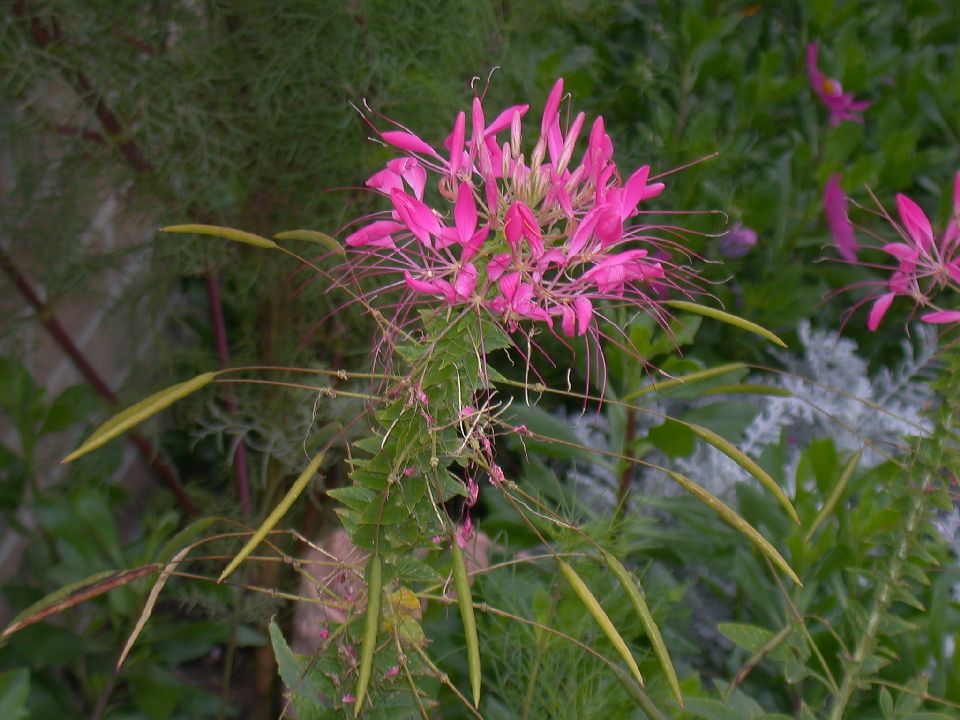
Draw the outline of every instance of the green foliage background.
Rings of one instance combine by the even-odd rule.
[[[217,365],[203,282],[213,272],[220,282],[233,363],[358,367],[369,355],[370,322],[282,262],[265,262],[251,250],[221,243],[150,237],[106,252],[83,240],[93,202],[115,188],[129,212],[155,225],[192,221],[234,226],[265,234],[302,226],[334,233],[371,207],[359,185],[388,158],[349,103],[363,103],[434,141],[442,140],[475,88],[486,88],[489,108],[542,97],[561,74],[578,110],[604,115],[623,167],[649,162],[660,171],[719,154],[668,178],[668,207],[723,211],[759,232],[752,254],[710,269],[711,278],[736,280],[713,289],[725,305],[789,338],[804,317],[835,328],[858,291],[819,305],[826,293],[873,277],[869,270],[816,260],[832,256],[821,210],[822,186],[837,171],[850,195],[870,208],[864,183],[886,204],[898,190],[916,197],[938,221],[947,215],[952,174],[960,167],[960,64],[956,63],[960,5],[926,0],[792,3],[594,1],[549,3],[323,2],[57,0],[8,4],[0,21],[0,143],[5,148],[0,247],[45,288],[50,307],[89,295],[108,269],[136,275],[112,301],[110,320],[133,334],[175,296],[175,312],[164,317],[158,350],[138,361],[122,396],[128,400]],[[796,608],[819,619],[802,627],[757,554],[689,501],[649,497],[668,525],[634,516],[613,531],[605,518],[596,527],[640,571],[690,698],[684,718],[828,717],[833,697],[815,675],[860,676],[842,653],[867,637],[864,675],[883,679],[857,695],[849,717],[947,718],[957,707],[926,701],[925,693],[960,703],[957,656],[945,657],[942,641],[960,628],[952,585],[954,557],[928,528],[941,494],[926,489],[955,463],[953,356],[943,362],[941,434],[917,446],[907,471],[894,463],[854,476],[848,508],[809,545],[796,530],[767,523],[771,500],[740,487],[738,506],[802,567],[807,588],[789,597]],[[0,454],[7,521],[26,502],[37,516],[30,563],[3,593],[17,610],[65,582],[151,560],[183,520],[167,496],[157,492],[135,528],[119,532],[113,516],[129,513],[129,496],[107,480],[120,450],[78,468],[59,486],[40,491],[31,448],[46,434],[66,450],[71,428],[95,425],[110,413],[78,389],[69,401],[46,400],[22,367],[3,364],[4,410],[20,441]],[[215,717],[257,705],[229,676],[252,677],[257,647],[269,651],[266,621],[282,604],[211,584],[173,582],[170,602],[152,617],[141,652],[109,694],[108,717]],[[311,423],[336,421],[343,408],[316,418],[301,394],[239,387],[239,412],[227,423],[206,398],[183,404],[154,436],[205,509],[238,518],[227,451],[240,434],[251,447],[255,521],[266,514],[299,464],[299,444]],[[63,625],[39,625],[0,651],[0,706],[14,708],[3,717],[47,717],[64,706],[89,716],[111,681],[113,662],[150,588],[137,584],[95,601]],[[490,717],[508,717],[518,703],[533,716],[627,717],[633,706],[621,686],[581,653],[494,618],[482,618]],[[483,579],[475,592],[522,615],[558,619],[575,636],[603,648],[603,640],[562,593],[556,573],[535,566]],[[819,39],[821,69],[872,103],[864,124],[831,128],[805,77],[804,47]],[[705,322],[676,371],[732,360],[770,361],[763,347],[735,329]],[[805,521],[815,516],[846,461],[825,439],[806,448],[801,471],[815,475],[817,490],[797,502]],[[700,581],[731,611],[706,650],[683,598]],[[894,360],[906,307],[876,335],[866,334],[861,313],[846,328],[880,367]],[[653,700],[672,705],[628,607],[613,606],[611,616],[642,654]],[[5,283],[0,324],[6,354],[22,354],[20,330],[33,319]],[[526,481],[576,514],[577,500],[534,456]],[[494,504],[484,525],[512,554],[532,540]],[[424,622],[449,658],[463,652],[451,617],[435,608]],[[772,635],[790,629],[735,692],[726,684]],[[219,653],[229,656],[209,674],[223,678],[202,689],[183,680],[198,663]],[[614,357],[620,391],[628,392],[645,377]],[[609,576],[581,569],[599,597],[616,597]],[[884,577],[917,600],[877,601]],[[309,524],[330,524],[330,501],[314,497]],[[101,100],[121,125],[113,134],[91,108]],[[725,229],[716,214],[689,219],[707,234]],[[704,237],[693,249],[710,260],[720,259],[715,237]],[[895,570],[887,561],[907,539],[907,562]],[[436,686],[446,717],[461,710]],[[865,632],[874,609],[885,622],[873,636]],[[612,416],[614,448],[626,419]],[[331,458],[330,484],[346,482]],[[885,668],[875,659],[896,651],[898,660]],[[913,511],[918,523],[908,534],[901,525]],[[269,718],[275,696],[255,711]],[[527,700],[534,666],[538,691]]]

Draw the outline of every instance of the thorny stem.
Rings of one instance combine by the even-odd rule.
[[[900,582],[903,566],[907,558],[910,545],[924,509],[923,498],[925,490],[921,487],[914,493],[914,501],[905,520],[896,551],[891,560],[886,574],[881,580],[874,604],[864,629],[856,645],[853,656],[845,665],[845,670],[839,691],[836,695],[828,720],[842,720],[853,692],[861,682],[860,673],[867,656],[871,652],[882,621],[887,610],[891,603],[891,595]]]

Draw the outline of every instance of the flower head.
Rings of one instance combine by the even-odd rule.
[[[953,212],[944,232],[939,238],[935,235],[932,224],[920,206],[904,194],[897,194],[896,201],[899,223],[884,213],[900,237],[900,242],[885,243],[880,249],[896,263],[891,269],[891,275],[884,283],[884,291],[873,298],[867,325],[871,331],[876,330],[895,298],[901,296],[910,298],[916,307],[928,310],[919,318],[924,322],[936,324],[955,323],[960,321],[960,310],[944,309],[938,305],[940,295],[945,291],[960,292],[960,246],[957,235],[957,219],[960,215],[960,172],[955,179]]]
[[[404,153],[368,179],[367,187],[389,199],[390,210],[367,217],[347,238],[350,276],[389,278],[376,292],[403,289],[396,318],[409,317],[405,310],[414,304],[433,303],[478,308],[512,332],[530,323],[542,323],[555,332],[553,319],[560,318],[558,331],[568,337],[589,335],[597,343],[601,301],[627,302],[649,312],[666,290],[687,285],[693,272],[672,260],[673,254],[690,255],[673,239],[682,229],[641,222],[642,204],[660,195],[665,188],[644,165],[630,173],[625,181],[613,159],[613,147],[601,117],[593,122],[578,162],[576,148],[586,120],[580,112],[567,127],[560,119],[565,87],[559,78],[549,93],[539,125],[539,136],[527,156],[524,151],[522,122],[529,105],[511,106],[489,121],[480,98],[474,98],[470,112],[459,112],[441,151],[404,128],[379,133],[383,142]]]
[[[840,82],[821,73],[818,67],[818,42],[807,45],[807,71],[812,88],[819,99],[828,109],[830,113],[830,125],[835,126],[846,120],[863,123],[863,119],[861,113],[872,105],[869,101],[855,101],[852,93],[844,93]]]

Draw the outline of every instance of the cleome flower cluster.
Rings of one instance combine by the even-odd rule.
[[[671,262],[671,252],[682,247],[661,236],[680,229],[637,222],[641,204],[664,191],[663,182],[651,182],[649,165],[638,168],[624,180],[613,160],[613,146],[601,116],[589,128],[585,150],[576,162],[574,149],[585,130],[584,112],[562,127],[561,112],[564,89],[562,77],[553,86],[542,114],[539,137],[528,157],[524,153],[522,122],[530,106],[516,104],[488,121],[480,98],[474,98],[468,126],[466,112],[459,112],[441,151],[404,128],[379,132],[383,142],[403,153],[366,181],[367,186],[390,200],[391,210],[363,218],[363,224],[344,240],[355,272],[390,278],[378,291],[402,289],[401,309],[423,302],[475,307],[486,312],[512,332],[524,321],[543,323],[569,337],[598,334],[599,300],[621,301],[650,311],[664,291],[679,285],[692,271]]]

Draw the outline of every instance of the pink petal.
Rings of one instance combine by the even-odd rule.
[[[388,168],[380,171],[371,176],[365,183],[367,186],[385,195],[389,196],[393,189],[401,190],[403,186],[401,176]]]
[[[493,136],[512,124],[515,113],[522,118],[529,108],[529,104],[510,106],[496,117],[484,131],[486,137]]]
[[[577,317],[578,335],[582,336],[586,333],[593,314],[593,309],[591,300],[584,296],[578,296],[574,301],[574,308]]]
[[[489,225],[485,225],[470,237],[467,242],[463,244],[463,249],[461,255],[461,260],[465,261],[469,260],[477,254],[488,237],[490,230]]]
[[[873,304],[869,314],[867,326],[870,331],[876,330],[896,295],[893,291],[879,297]]]
[[[623,224],[619,210],[611,205],[605,205],[599,209],[596,226],[595,233],[600,242],[601,248],[605,248],[615,243],[620,240],[623,234]]]
[[[394,189],[391,193],[391,199],[401,222],[425,245],[431,246],[430,236],[437,237],[441,232],[441,227],[438,219],[433,211],[425,204],[413,197],[399,190]]]
[[[891,243],[883,246],[882,250],[891,255],[899,260],[914,264],[919,258],[919,253],[916,248],[910,247],[902,243]]]
[[[417,199],[422,199],[426,181],[426,171],[415,158],[406,157],[392,160],[387,163],[387,167],[402,176],[412,190]]]
[[[439,157],[436,151],[429,145],[417,136],[407,132],[401,131],[386,131],[381,134],[382,139],[389,144],[406,151],[431,155],[435,157]]]
[[[946,267],[948,274],[953,281],[960,284],[960,260],[949,263]]]
[[[586,245],[592,236],[597,224],[600,212],[600,208],[595,208],[589,211],[580,223],[571,238],[568,253],[568,257],[572,257],[579,253]]]
[[[350,247],[359,247],[368,245],[386,247],[395,247],[391,234],[404,229],[402,224],[391,221],[378,221],[357,230],[345,239],[345,246]]]
[[[513,262],[512,254],[507,253],[494,256],[487,264],[487,276],[490,281],[497,281],[500,277],[504,275]]]
[[[855,236],[853,227],[848,218],[847,211],[847,198],[840,185],[841,174],[834,174],[829,180],[825,188],[823,203],[828,228],[838,252],[847,262],[856,262],[858,245]]]
[[[654,183],[648,187],[646,183],[650,169],[647,164],[634,172],[624,186],[621,201],[621,217],[624,219],[634,213],[639,202],[655,197],[661,193],[666,186],[662,183]]]
[[[909,198],[902,194],[898,194],[896,199],[899,213],[908,233],[922,252],[928,252],[933,243],[933,233],[931,224],[921,208]]]
[[[451,176],[456,176],[462,162],[465,137],[465,113],[461,111],[457,116],[451,138],[450,154],[449,171]]]
[[[576,316],[574,311],[569,305],[560,305],[560,311],[562,316],[561,327],[564,334],[568,337],[573,337],[575,333],[575,329]]]
[[[508,302],[512,303],[515,299],[520,282],[520,272],[513,272],[505,275],[498,280],[498,287],[502,295]]]
[[[548,97],[544,108],[541,125],[541,135],[546,137],[549,133],[550,129],[554,124],[559,122],[559,105],[562,97],[564,81],[561,76],[555,83]]]
[[[939,311],[926,314],[920,317],[921,321],[934,324],[941,324],[952,323],[960,321],[960,311]]]
[[[822,81],[823,77],[818,68],[818,42],[814,42],[807,45],[806,52],[806,60],[808,76],[812,87],[818,95],[822,93]]]
[[[454,210],[454,214],[455,224],[462,243],[466,243],[472,236],[476,228],[478,215],[476,206],[471,186],[465,182],[460,185]]]
[[[466,299],[472,296],[476,285],[477,275],[477,268],[471,263],[465,263],[457,275],[454,284],[454,289],[458,297],[462,299]]]

